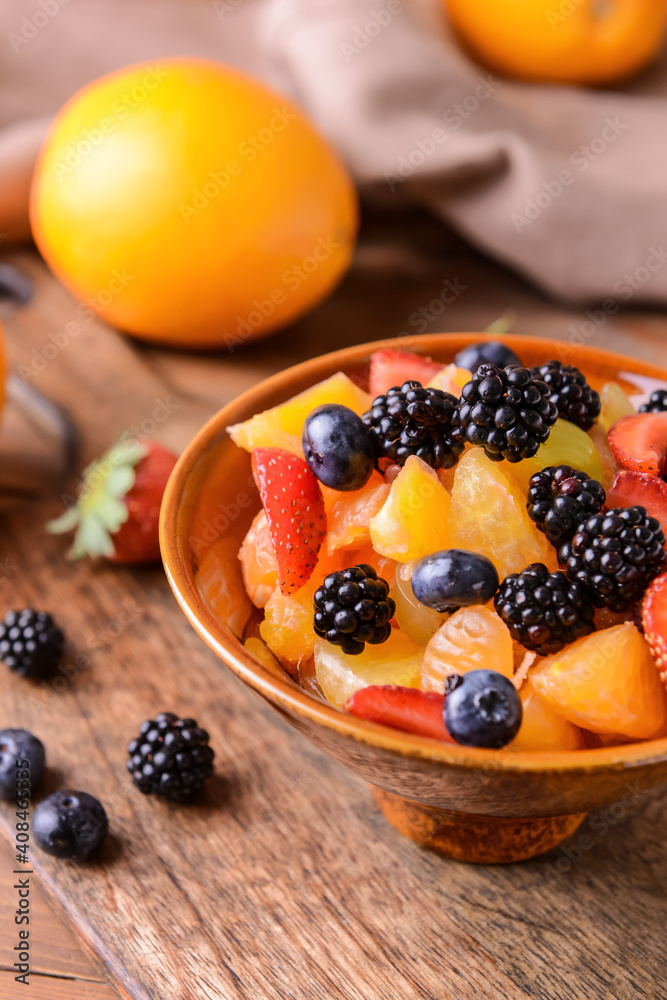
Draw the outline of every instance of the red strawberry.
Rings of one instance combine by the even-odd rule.
[[[653,580],[646,592],[642,607],[642,620],[645,637],[650,647],[660,673],[661,680],[667,687],[667,572]]]
[[[413,688],[391,685],[380,686],[372,685],[359,690],[348,700],[345,707],[352,714],[365,720],[426,737],[453,743],[443,721],[444,695],[433,692],[424,692]]]
[[[77,529],[73,545],[68,555],[74,559],[86,556],[104,556],[117,563],[130,564],[144,564],[158,561],[160,557],[158,526],[161,502],[167,482],[177,460],[176,454],[154,442],[123,439],[84,471],[77,501],[64,515],[47,525],[47,530],[55,535]]]
[[[616,473],[612,484],[606,495],[606,505],[608,509],[638,505],[643,506],[647,511],[649,515],[660,521],[663,531],[667,538],[667,483],[656,476],[641,472],[623,470]]]
[[[326,532],[326,517],[323,497],[318,480],[303,459],[288,451],[276,448],[257,448],[252,453],[253,472],[267,517],[269,530],[278,561],[280,590],[284,594],[291,594],[300,589],[310,577],[316,565],[319,551]]]
[[[609,445],[615,459],[623,468],[656,476],[663,476],[667,468],[667,412],[633,414],[623,417],[613,424],[608,435]]]
[[[407,380],[418,380],[425,386],[429,385],[431,377],[444,368],[442,364],[411,352],[404,352],[393,349],[377,350],[371,355],[370,362],[369,389],[372,398],[385,393],[393,386],[400,386]]]

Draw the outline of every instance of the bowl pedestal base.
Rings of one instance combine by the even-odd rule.
[[[488,864],[510,863],[527,859],[543,853],[559,844],[577,829],[585,817],[585,813],[552,817],[511,818],[468,814],[424,805],[371,786],[373,797],[385,817],[399,832],[427,848],[459,861]]]

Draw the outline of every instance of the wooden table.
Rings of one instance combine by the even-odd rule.
[[[569,847],[520,866],[486,868],[456,864],[422,852],[383,823],[361,782],[306,744],[224,670],[188,628],[159,569],[136,572],[64,562],[65,541],[45,536],[39,526],[61,506],[53,496],[0,523],[1,608],[34,604],[52,610],[66,627],[73,651],[93,647],[88,668],[57,692],[1,675],[0,725],[24,725],[45,740],[50,763],[47,790],[67,784],[97,793],[110,812],[112,833],[100,862],[79,867],[34,852],[32,998],[106,1000],[117,991],[132,998],[341,998],[345,1000],[545,998],[667,998],[664,955],[667,789],[655,790],[589,819]],[[424,216],[368,217],[353,269],[333,298],[288,331],[227,356],[189,355],[137,346],[96,321],[83,322],[79,334],[29,381],[69,411],[81,435],[82,464],[100,452],[124,430],[154,418],[154,436],[178,450],[226,400],[270,373],[317,353],[356,342],[419,330],[423,319],[427,330],[481,330],[509,308],[516,312],[515,331],[567,339],[588,322],[585,312],[555,305]],[[130,787],[124,769],[124,746],[144,716],[171,706],[195,715],[210,730],[218,755],[217,773],[204,804],[187,810],[144,799]],[[33,364],[44,345],[76,315],[76,305],[30,251],[5,256],[33,277],[37,295],[28,307],[0,306],[13,366]],[[587,341],[667,364],[664,316],[625,310],[609,318]],[[29,995],[13,981],[13,852],[0,848],[0,999]],[[458,283],[459,297],[445,305],[441,297],[445,280]],[[47,896],[65,911],[67,927],[45,902]],[[2,807],[0,824],[8,834],[13,812]],[[592,850],[577,847],[583,833],[594,843]]]

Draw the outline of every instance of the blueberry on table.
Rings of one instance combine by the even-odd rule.
[[[522,704],[518,693],[511,680],[496,671],[485,669],[476,669],[463,674],[452,674],[445,681],[445,701],[443,717],[447,731],[456,742],[466,746],[498,749],[506,745],[516,736],[522,722]]]
[[[362,488],[368,480],[374,468],[375,454],[370,434],[360,417],[349,408],[340,404],[325,404],[313,410],[305,421],[302,438],[305,460],[313,473],[325,485],[338,491],[350,491]]]
[[[29,770],[29,787],[22,784],[18,790],[22,795],[33,792],[41,782],[45,767],[45,750],[41,741],[27,730],[8,728],[0,731],[0,798],[13,801],[17,796],[17,770]],[[28,761],[28,767],[17,768],[17,762]],[[21,779],[26,776],[22,772]]]
[[[72,790],[62,790],[52,794],[40,802],[35,809],[33,819],[33,832],[37,845],[47,853],[59,858],[75,860],[87,860],[99,849],[108,832],[108,818],[103,806],[96,798],[85,792]]]
[[[423,558],[415,565],[411,582],[414,595],[422,604],[441,612],[477,604],[484,604],[493,597],[499,587],[499,577],[494,565],[486,556],[460,549],[448,549],[439,551]]]
[[[463,348],[455,357],[456,366],[469,370],[473,375],[482,363],[494,364],[501,368],[511,365],[520,366],[521,362],[517,355],[505,344],[500,341],[483,341]]]

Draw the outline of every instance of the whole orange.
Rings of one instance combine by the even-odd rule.
[[[240,73],[214,63],[189,58],[130,66],[93,82],[72,97],[57,116],[39,156],[31,194],[31,221],[35,240],[47,263],[82,303],[110,323],[141,338],[187,346],[231,346],[264,335],[298,317],[329,293],[349,265],[357,226],[357,200],[352,183],[336,155],[293,104]]]
[[[537,81],[583,84],[608,84],[625,78],[645,67],[656,55],[663,40],[667,10],[666,0],[444,0],[452,24],[474,55],[493,69],[510,76]]]

